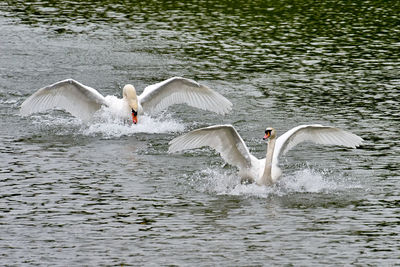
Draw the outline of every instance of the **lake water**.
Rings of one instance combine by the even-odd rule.
[[[191,266],[324,266],[328,265],[385,266],[400,265],[400,108],[400,7],[397,1],[172,1],[137,3],[126,1],[9,1],[0,2],[0,265],[80,266],[147,266],[168,265]],[[120,95],[123,84],[133,83],[140,93],[144,87],[174,76],[181,76],[197,80],[226,96],[234,105],[233,111],[224,117],[185,106],[175,106],[156,116],[143,118],[139,125],[132,126],[105,117],[87,124],[60,110],[19,117],[19,105],[37,89],[63,79],[72,78],[99,90],[104,95]],[[265,156],[266,145],[262,140],[265,127],[272,126],[281,134],[297,125],[318,123],[340,127],[359,135],[366,141],[357,150],[305,144],[298,146],[281,159],[283,179],[272,188],[241,184],[235,168],[224,163],[218,154],[207,148],[173,154],[167,154],[169,140],[183,133],[202,126],[228,123],[235,126],[253,154],[260,158]]]

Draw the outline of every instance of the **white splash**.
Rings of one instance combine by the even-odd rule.
[[[109,116],[110,117],[105,116],[100,119],[93,122],[89,124],[81,129],[80,133],[87,136],[101,135],[102,137],[109,138],[114,138],[122,136],[130,135],[134,135],[136,133],[149,133],[153,134],[158,133],[183,132],[185,128],[184,124],[177,121],[173,119],[168,116],[159,116],[155,118],[144,115],[140,116],[138,124],[134,125],[129,121],[119,119],[121,118]]]
[[[123,136],[129,136],[138,133],[148,133],[153,134],[160,133],[183,132],[186,126],[181,122],[171,117],[170,115],[160,114],[155,117],[144,115],[139,116],[139,124],[133,125],[130,120],[125,120],[106,110],[100,110],[94,117],[92,121],[84,123],[80,120],[70,116],[66,117],[60,116],[59,111],[46,114],[36,115],[32,116],[34,124],[42,129],[51,131],[58,135],[66,135],[70,134],[74,135],[95,136],[99,136],[103,138],[117,138]]]
[[[342,186],[340,179],[336,179],[328,178],[329,174],[324,172],[319,172],[308,168],[306,169],[300,170],[294,173],[292,176],[286,177],[282,180],[280,184],[284,187],[286,191],[291,192],[318,193],[325,192],[329,192],[346,189],[343,184]]]
[[[31,115],[30,119],[33,125],[38,128],[38,132],[42,132],[46,131],[50,132],[55,135],[59,136],[66,135],[70,135],[70,134],[78,131],[82,127],[82,123],[79,119],[72,117],[60,117],[59,115],[60,111],[55,111],[49,114]]]
[[[272,195],[284,196],[293,193],[334,193],[339,191],[343,191],[354,188],[362,188],[359,184],[354,183],[347,180],[342,177],[336,177],[331,174],[323,172],[319,172],[308,168],[296,172],[292,175],[288,176],[283,176],[277,184],[271,187],[259,186],[255,184],[240,184],[240,178],[236,173],[207,168],[209,169],[198,172],[189,177],[189,184],[193,187],[203,192],[220,195],[239,195],[263,198],[266,198]]]

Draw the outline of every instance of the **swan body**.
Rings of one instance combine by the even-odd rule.
[[[28,98],[21,104],[20,113],[23,117],[36,112],[41,112],[53,108],[60,108],[85,121],[89,120],[102,106],[110,107],[123,117],[128,118],[132,116],[133,123],[137,122],[137,115],[146,113],[153,114],[161,111],[174,104],[180,104],[185,103],[194,107],[215,112],[219,114],[224,114],[228,112],[232,109],[232,103],[223,96],[206,86],[189,79],[178,77],[174,77],[158,83],[146,87],[141,95],[137,95],[135,87],[129,84],[125,85],[123,89],[123,98],[116,101],[116,96],[103,96],[95,89],[80,83],[72,79],[66,79],[40,89]]]
[[[268,140],[268,145],[266,158],[258,159],[250,153],[245,143],[236,130],[232,125],[218,125],[197,129],[180,136],[170,141],[169,153],[208,146],[219,152],[221,156],[227,163],[238,167],[239,171],[239,175],[243,181],[255,182],[259,185],[270,186],[277,182],[282,173],[278,165],[278,158],[299,143],[307,141],[318,144],[329,145],[338,145],[353,148],[355,148],[361,144],[363,139],[355,134],[333,127],[314,124],[316,125],[301,125],[293,128],[277,138],[275,129],[271,128],[266,128],[264,139]]]

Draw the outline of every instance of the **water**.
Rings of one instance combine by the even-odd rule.
[[[118,1],[7,1],[0,3],[0,158],[0,251],[2,265],[128,265],[253,265],[369,265],[392,266],[400,264],[399,224],[400,183],[399,112],[400,80],[399,3],[391,1],[326,1],[319,3],[308,1],[217,1],[122,3]],[[175,106],[157,116],[144,117],[141,125],[133,126],[103,115],[87,125],[61,111],[52,111],[23,118],[18,115],[19,105],[38,88],[70,77],[99,90],[104,95],[120,95],[123,84],[132,83],[141,91],[146,86],[173,76],[183,76],[197,80],[221,93],[233,102],[234,110],[224,117],[184,106]],[[203,149],[168,155],[168,142],[177,135],[196,128],[221,123],[231,123],[237,128],[253,154],[260,158],[265,156],[265,143],[261,140],[265,126],[274,126],[280,134],[299,124],[316,123],[341,127],[363,137],[366,143],[357,150],[303,144],[292,151],[280,161],[284,176],[277,186],[269,188],[241,184],[235,168],[225,164],[214,151]]]

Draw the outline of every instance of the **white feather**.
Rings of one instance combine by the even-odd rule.
[[[301,125],[293,128],[277,138],[274,153],[274,160],[273,164],[277,165],[278,158],[297,145],[303,142],[311,142],[316,144],[327,145],[336,145],[354,148],[358,146],[362,143],[363,139],[356,135],[338,128],[328,126],[324,126],[316,124],[314,125]]]
[[[112,96],[103,97],[99,92],[72,79],[64,80],[40,89],[23,102],[20,109],[20,113],[23,117],[36,112],[41,112],[53,108],[60,108],[83,120],[89,120],[96,111],[100,109],[102,105],[108,106],[112,112],[124,118],[129,118],[131,115],[131,109],[135,109],[140,114],[158,112],[174,104],[186,103],[191,106],[215,112],[223,115],[232,109],[232,103],[224,97],[211,89],[192,80],[178,77],[174,77],[161,82],[147,87],[141,95],[136,97],[136,91],[132,85],[126,85],[131,95],[125,95],[116,105],[115,101],[111,101]]]
[[[232,125],[216,125],[211,127],[202,128],[189,132],[170,141],[169,153],[206,146],[209,146],[219,152],[221,156],[226,162],[239,168],[239,175],[244,179],[257,182],[259,184],[268,185],[263,183],[264,168],[266,167],[266,158],[260,159],[256,159],[249,151],[243,140]],[[358,146],[362,143],[363,139],[356,135],[334,127],[318,125],[301,125],[290,130],[275,140],[275,150],[266,153],[273,153],[272,163],[268,164],[272,166],[271,175],[272,182],[276,182],[281,175],[281,171],[278,165],[278,157],[284,154],[299,143],[307,141],[325,145],[339,145],[354,148]]]
[[[96,90],[90,87],[84,85],[72,79],[67,79],[40,89],[24,101],[21,106],[20,114],[24,116],[37,112],[41,112],[53,108],[60,108],[83,120],[87,120],[91,118],[94,113],[103,105],[106,105],[105,98]]]
[[[145,113],[154,113],[159,112],[174,104],[187,104],[194,107],[215,112],[219,114],[224,114],[228,112],[232,109],[232,103],[224,97],[206,86],[189,79],[178,77],[174,77],[162,82],[148,86],[138,98],[141,105]]]
[[[195,130],[180,136],[170,141],[169,153],[171,153],[183,150],[198,148],[205,146],[211,147],[220,153],[221,157],[229,164],[239,167],[241,169],[251,167],[251,155],[245,143],[232,125],[216,125]]]

